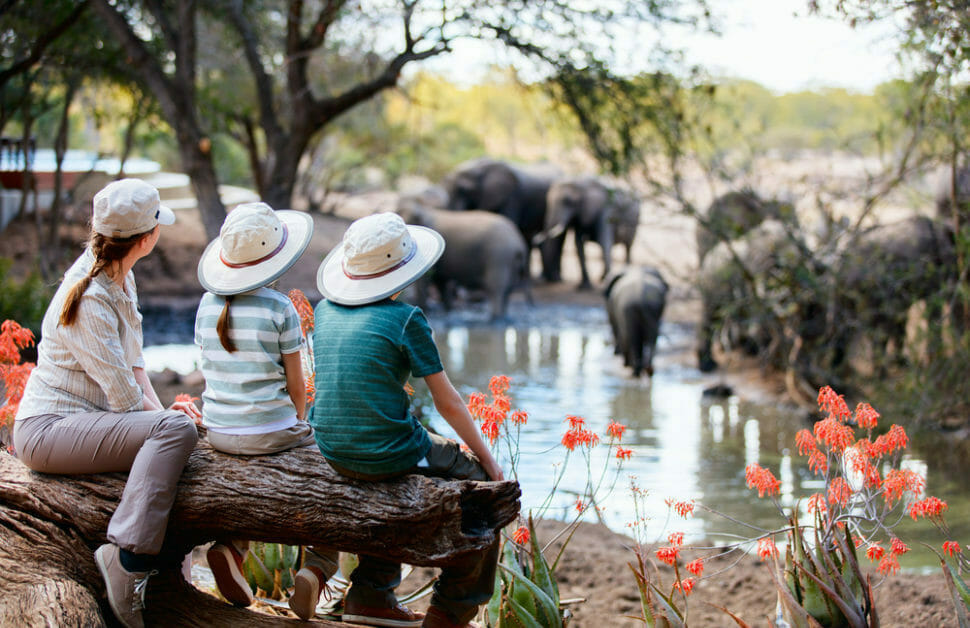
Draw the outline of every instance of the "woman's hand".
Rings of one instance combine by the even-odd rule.
[[[169,409],[178,411],[183,413],[194,420],[197,426],[202,424],[202,416],[201,412],[194,402],[190,400],[185,401],[175,401],[169,408]]]
[[[487,474],[492,481],[504,481],[504,473],[493,457],[489,456],[489,460],[485,461],[480,461]]]

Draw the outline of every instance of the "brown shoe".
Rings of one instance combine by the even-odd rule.
[[[422,628],[481,628],[479,624],[475,622],[460,623],[454,622],[445,611],[435,606],[430,606],[422,624]]]
[[[95,551],[95,562],[105,582],[110,607],[118,620],[127,628],[144,628],[142,614],[145,604],[144,600],[146,587],[149,577],[158,573],[155,569],[148,572],[128,572],[120,563],[120,549],[112,544],[104,544]]]
[[[253,601],[253,595],[243,572],[243,563],[244,557],[232,543],[216,543],[211,546],[205,555],[220,594],[230,603],[236,606],[245,607],[250,605]]]
[[[393,628],[420,628],[425,617],[423,613],[413,611],[400,603],[392,607],[368,607],[352,601],[347,601],[342,617],[342,622]]]
[[[303,620],[309,620],[315,615],[317,606],[322,592],[326,592],[326,598],[330,599],[326,576],[320,568],[313,566],[305,566],[298,571],[294,578],[294,591],[288,602],[290,609]]]

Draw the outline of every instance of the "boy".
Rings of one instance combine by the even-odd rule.
[[[443,370],[429,324],[419,308],[395,300],[402,290],[422,276],[439,258],[445,246],[442,237],[432,229],[407,225],[394,213],[370,215],[351,224],[342,241],[321,264],[317,276],[318,289],[326,297],[315,309],[314,347],[316,400],[309,416],[321,451],[337,472],[354,478],[378,481],[413,472],[456,479],[503,480],[503,473],[484,443],[464,403]],[[392,590],[400,583],[400,564],[374,557],[361,555],[359,567],[350,575],[352,585],[345,604],[344,621],[380,626],[466,627],[492,593],[498,554],[498,543],[441,571],[426,617],[399,604]],[[424,378],[436,408],[472,452],[463,452],[454,441],[430,433],[409,413],[410,400],[403,387],[411,376]]]

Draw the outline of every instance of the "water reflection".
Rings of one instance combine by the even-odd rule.
[[[628,486],[631,481],[650,493],[645,514],[652,519],[647,532],[665,536],[666,506],[663,499],[696,500],[706,507],[761,528],[777,528],[782,522],[775,507],[744,486],[744,467],[753,461],[770,468],[781,480],[781,503],[804,510],[807,497],[825,487],[792,449],[796,432],[809,426],[801,413],[782,407],[752,403],[737,397],[710,400],[701,393],[712,382],[689,368],[660,360],[653,380],[632,378],[612,350],[611,336],[603,312],[592,309],[577,313],[556,311],[512,328],[431,316],[443,363],[461,394],[486,390],[489,377],[499,373],[511,376],[513,407],[528,411],[530,419],[520,441],[522,455],[519,471],[524,509],[535,508],[546,498],[561,467],[564,449],[559,445],[567,414],[581,415],[601,437],[611,418],[628,426],[623,443],[634,451],[632,459],[625,463],[613,494],[601,503],[603,521],[621,533],[635,517]],[[970,539],[970,488],[962,481],[970,470],[970,445],[955,446],[943,437],[914,437],[905,465],[927,476],[927,492],[947,500],[954,540]],[[675,517],[670,525],[685,532],[689,540],[726,534],[751,534],[750,530],[699,509],[687,522]],[[938,565],[932,554],[920,548],[919,540],[938,548],[942,540],[926,522],[915,524],[907,518],[899,530],[914,551],[903,556],[903,567]],[[575,452],[566,466],[553,514],[567,516],[587,481],[586,464]],[[163,364],[185,373],[193,367],[198,352],[194,345],[168,345],[145,350],[150,369]],[[449,426],[436,414],[424,386],[417,385],[415,403],[439,432],[451,434]],[[660,358],[669,347],[685,340],[686,329],[665,325],[659,346]],[[605,446],[591,451],[591,468],[615,467],[616,459],[608,459]],[[928,458],[919,452],[934,452]]]

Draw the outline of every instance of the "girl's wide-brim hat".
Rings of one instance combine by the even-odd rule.
[[[227,296],[246,292],[266,285],[277,279],[297,261],[307,248],[313,231],[312,218],[306,213],[290,210],[274,210],[264,202],[240,204],[229,213],[220,231],[220,235],[207,246],[198,264],[198,278],[203,287],[214,294]]]
[[[330,252],[317,271],[317,289],[329,300],[339,304],[352,306],[372,303],[391,296],[414,282],[432,267],[444,251],[445,243],[441,235],[432,229],[406,224],[396,213],[380,213],[364,217],[352,223],[345,232],[342,242]]]

